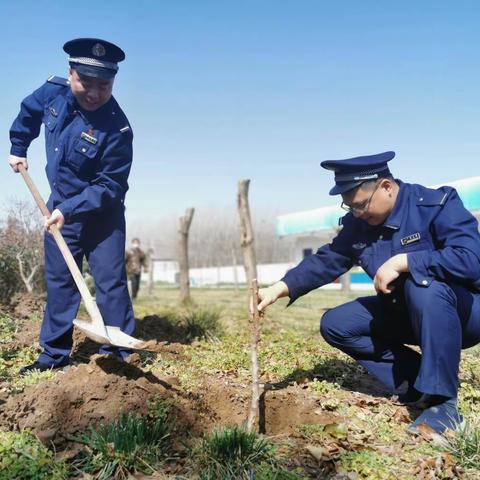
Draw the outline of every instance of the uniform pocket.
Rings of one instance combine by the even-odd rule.
[[[52,131],[55,129],[57,122],[57,117],[53,115],[49,110],[45,115],[43,119],[43,123],[44,123],[46,129],[50,130],[48,131]]]
[[[93,145],[86,141],[82,139],[76,140],[70,153],[67,158],[67,163],[71,166],[74,171],[79,172],[88,172],[93,170],[95,162],[95,159],[98,153],[98,145]]]
[[[395,254],[412,252],[424,250],[430,250],[432,249],[428,241],[426,240],[421,240],[416,242],[405,245],[401,245],[396,248],[393,253]]]

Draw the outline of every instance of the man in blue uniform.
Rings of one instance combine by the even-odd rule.
[[[360,265],[373,280],[378,295],[363,297],[327,311],[321,321],[320,332],[327,342],[354,358],[394,393],[406,389],[399,397],[401,402],[423,410],[408,430],[415,433],[419,424],[426,424],[438,433],[456,426],[461,420],[457,407],[458,375],[461,349],[480,343],[480,239],[477,221],[464,207],[456,191],[450,187],[442,187],[435,190],[393,179],[387,164],[394,156],[393,152],[342,160],[323,161],[321,165],[335,174],[335,185],[329,194],[342,196],[342,207],[348,212],[341,220],[343,227],[336,238],[288,272],[282,280],[259,292],[259,310],[263,310],[280,297],[290,296],[290,303],[311,290],[331,282],[355,265]],[[420,345],[421,353],[406,345]]]
[[[130,336],[134,331],[135,321],[128,292],[124,261],[125,239],[124,201],[128,186],[127,179],[131,168],[133,135],[127,118],[112,95],[112,89],[119,62],[125,59],[125,53],[115,44],[94,38],[82,38],[67,42],[63,48],[69,56],[69,79],[53,77],[23,100],[20,111],[10,130],[11,147],[9,163],[14,171],[18,172],[18,164],[22,163],[27,168],[27,151],[32,140],[38,136],[43,122],[45,131],[47,163],[46,170],[51,192],[47,205],[52,213],[45,221],[46,230],[55,223],[60,229],[80,268],[84,257],[88,260],[96,285],[96,300],[106,324],[119,327]],[[68,364],[72,341],[73,322],[79,306],[80,295],[52,236],[46,232],[45,237],[45,269],[48,299],[39,339],[43,350],[35,364],[24,367],[23,372],[34,369],[42,370],[61,367]],[[100,352],[125,358],[131,351],[103,345]]]

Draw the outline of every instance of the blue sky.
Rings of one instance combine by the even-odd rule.
[[[474,1],[445,2],[341,1],[180,1],[161,1],[46,2],[20,1],[2,3],[1,57],[3,65],[0,86],[2,105],[0,146],[6,160],[9,151],[8,130],[22,98],[41,85],[50,74],[65,75],[68,67],[62,44],[75,37],[94,36],[118,43],[128,54],[117,77],[114,94],[131,121],[135,136],[135,155],[127,201],[127,220],[143,221],[182,214],[187,206],[234,209],[238,179],[251,178],[251,208],[284,213],[334,204],[337,199],[328,196],[332,175],[318,166],[320,161],[391,150],[398,152],[390,167],[397,177],[416,183],[436,184],[479,174],[480,142],[480,54],[479,3]],[[42,138],[33,143],[29,153],[31,173],[46,197],[48,188],[43,171],[45,160]],[[5,166],[1,177],[0,205],[13,196],[28,198],[24,184]]]

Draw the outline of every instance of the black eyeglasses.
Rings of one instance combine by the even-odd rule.
[[[378,182],[373,191],[370,197],[360,205],[351,205],[353,206],[348,205],[343,202],[342,201],[341,208],[347,211],[352,213],[361,214],[367,211],[368,211],[370,204],[375,193],[380,185],[381,182]]]

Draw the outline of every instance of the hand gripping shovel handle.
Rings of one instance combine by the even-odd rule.
[[[97,305],[94,301],[90,293],[82,275],[73,256],[60,231],[54,223],[49,229],[55,240],[76,284],[83,300],[87,311],[92,319],[92,327],[103,333],[107,339],[109,338],[103,319]],[[25,167],[21,163],[17,165],[23,178],[34,198],[43,215],[49,217],[50,213],[44,201]]]

